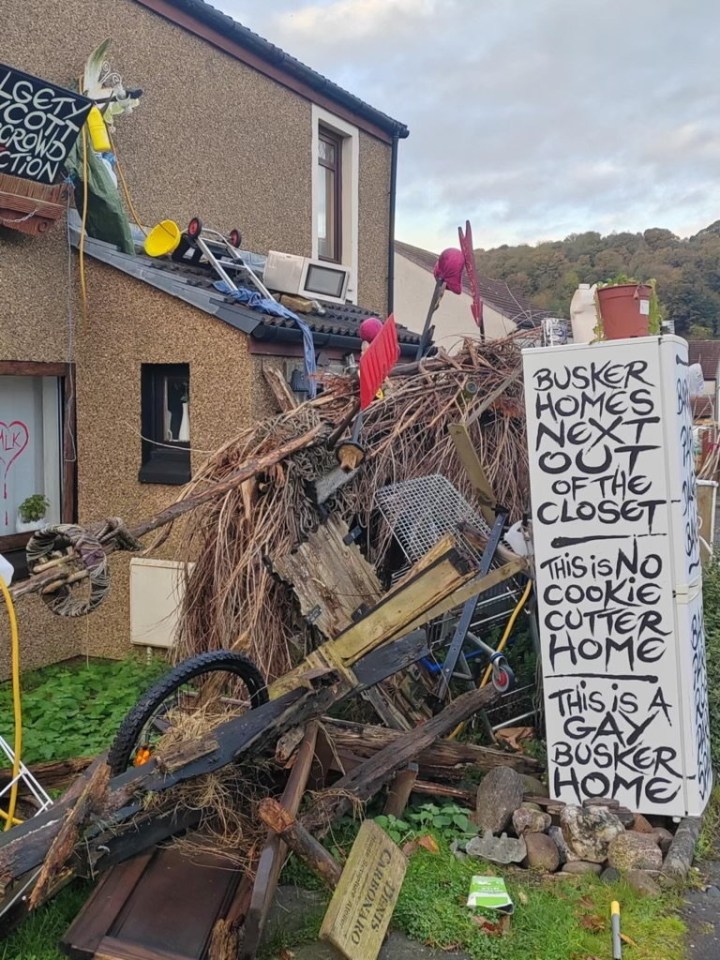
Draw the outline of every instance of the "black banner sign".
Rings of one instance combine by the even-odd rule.
[[[62,88],[4,65],[0,63],[0,172],[47,184],[56,182],[58,174],[83,125],[92,106],[92,101],[82,95]]]

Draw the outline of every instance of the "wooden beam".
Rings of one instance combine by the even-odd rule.
[[[470,691],[453,701],[438,714],[422,725],[405,734],[401,734],[391,743],[334,784],[331,788],[315,796],[312,809],[301,821],[313,833],[324,832],[337,817],[341,816],[355,804],[367,801],[397,772],[413,760],[438,739],[451,731],[459,724],[480,710],[485,710],[500,699],[500,693],[491,685]]]
[[[242,946],[239,955],[239,960],[253,960],[259,948],[268,915],[288,852],[287,844],[275,833],[271,832],[259,858],[249,907],[244,921]],[[280,802],[284,809],[292,816],[296,816],[308,781],[317,743],[318,728],[316,723],[311,723],[306,729],[304,738],[298,750],[293,767]]]
[[[417,779],[419,767],[416,762],[410,762],[407,767],[396,775],[389,789],[383,813],[400,819],[405,810]]]
[[[296,854],[332,889],[339,883],[342,873],[342,868],[315,837],[279,803],[271,798],[266,798],[258,805],[258,815],[265,825],[279,836],[287,845]]]

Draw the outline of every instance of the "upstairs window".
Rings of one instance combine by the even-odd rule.
[[[342,138],[321,126],[318,133],[318,220],[317,224],[318,254],[320,258],[337,262],[342,262]]]
[[[360,129],[312,103],[311,167],[312,171],[311,199],[312,219],[312,236],[311,257],[351,268],[345,296],[346,300],[357,303],[359,235],[359,183]]]
[[[190,441],[190,373],[188,364],[142,364],[141,371],[142,460],[139,476],[140,482],[173,485],[179,485],[188,482],[191,476]]]

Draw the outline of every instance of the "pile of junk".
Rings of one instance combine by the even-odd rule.
[[[92,878],[95,888],[62,943],[70,957],[251,959],[259,948],[284,864],[292,851],[336,891],[323,926],[325,938],[351,956],[362,926],[348,930],[351,903],[387,869],[387,903],[367,927],[367,956],[377,956],[402,876],[404,857],[380,828],[366,820],[344,866],[320,842],[340,819],[372,802],[399,818],[413,795],[475,808],[477,776],[502,769],[537,785],[542,765],[523,749],[541,721],[535,662],[537,637],[528,524],[528,462],[519,335],[497,341],[467,340],[457,354],[437,353],[400,365],[396,331],[391,317],[378,327],[355,368],[341,374],[319,373],[317,395],[301,404],[272,369],[265,373],[281,412],[249,426],[209,458],[173,505],[130,530],[117,517],[91,525],[54,527],[35,532],[28,547],[29,578],[10,587],[13,601],[42,602],[59,615],[90,614],[112,590],[110,556],[117,551],[157,550],[174,528],[179,556],[193,556],[184,590],[172,668],[129,711],[106,755],[78,760],[70,787],[53,802],[23,764],[16,778],[0,782],[4,806],[12,789],[36,813],[3,833],[0,845],[0,908],[15,919],[47,901],[74,876]]]

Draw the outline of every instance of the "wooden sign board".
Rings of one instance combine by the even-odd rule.
[[[0,64],[0,172],[46,184],[53,184],[89,113],[93,103],[88,98],[7,66]]]
[[[348,960],[376,960],[380,950],[400,892],[406,869],[406,859],[398,847],[379,826],[367,819],[361,826],[322,924],[320,938],[330,943]]]

